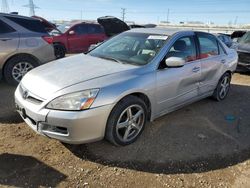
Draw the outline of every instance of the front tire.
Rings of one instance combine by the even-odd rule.
[[[18,85],[21,80],[25,74],[37,66],[38,66],[38,61],[33,58],[29,56],[25,55],[20,55],[12,58],[8,61],[4,69],[4,77],[7,83],[14,86]]]
[[[221,78],[213,94],[213,98],[218,101],[220,101],[224,100],[227,96],[229,92],[231,80],[231,74],[229,73],[225,73]]]
[[[115,106],[110,115],[107,123],[106,134],[105,136],[107,140],[114,144],[114,145],[118,145],[123,146],[128,145],[136,141],[143,131],[146,123],[147,117],[147,109],[146,105],[143,100],[137,97],[133,96],[128,96],[123,99]]]

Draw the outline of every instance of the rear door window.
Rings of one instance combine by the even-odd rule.
[[[93,34],[100,34],[104,33],[104,31],[101,26],[97,25],[93,25],[95,24],[91,25],[88,25],[88,33]]]
[[[82,25],[84,24],[75,26],[75,28],[74,29],[77,35],[83,35],[88,34],[88,28],[86,24]]]
[[[205,34],[198,34],[198,39],[200,46],[200,56],[201,60],[203,58],[207,58],[212,56],[216,56],[219,55],[218,43],[217,42],[216,38],[214,36],[207,34],[203,33]]]
[[[15,30],[7,24],[4,22],[0,20],[0,34],[5,34],[13,32],[15,32]]]
[[[38,20],[32,19],[20,18],[16,17],[6,16],[6,18],[12,21],[28,30],[35,32],[42,33],[47,33],[47,32],[43,24]]]

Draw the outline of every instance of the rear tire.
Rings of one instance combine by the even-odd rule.
[[[143,100],[137,97],[133,96],[127,96],[118,103],[116,105],[112,111],[110,115],[107,123],[106,132],[105,138],[113,144],[115,145],[122,146],[128,145],[136,141],[143,131],[147,120],[147,109],[146,105]]]
[[[55,43],[54,46],[54,48],[56,59],[59,59],[65,57],[66,51],[65,47],[61,44],[59,44]]]
[[[5,80],[8,84],[16,86],[16,84],[17,86],[25,74],[37,66],[38,66],[38,61],[33,58],[33,57],[26,55],[20,55],[12,58],[6,63],[4,70],[4,76]]]
[[[219,101],[220,101],[224,100],[227,96],[229,92],[230,88],[231,78],[231,74],[229,73],[225,73],[221,78],[214,92],[212,97],[216,100]]]

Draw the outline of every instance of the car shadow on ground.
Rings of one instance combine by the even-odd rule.
[[[34,188],[43,186],[44,187],[54,187],[57,185],[66,178],[66,176],[58,171],[50,167],[34,158],[35,157],[17,155],[5,153],[0,155],[0,185],[12,186],[19,187],[34,187]]]
[[[220,102],[216,102],[210,99],[206,99],[188,106],[182,109],[164,116],[149,124],[139,139],[134,144],[124,147],[115,147],[105,141],[83,145],[65,145],[73,154],[80,158],[104,165],[113,166],[153,173],[173,174],[178,173],[197,173],[220,169],[237,164],[246,160],[250,159],[250,97],[250,87],[241,85],[232,85],[231,91],[227,99]]]
[[[0,113],[0,123],[5,124],[15,123],[19,123],[23,122],[22,118],[19,116],[15,109],[14,94],[16,87],[7,85],[5,82],[1,81],[0,82],[0,104],[1,108]]]

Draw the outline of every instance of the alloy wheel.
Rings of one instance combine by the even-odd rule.
[[[18,63],[13,67],[12,72],[12,77],[18,82],[20,82],[24,75],[32,69],[34,68],[33,65],[27,62],[20,62]]]
[[[227,76],[225,76],[222,81],[221,84],[220,88],[219,93],[220,98],[223,99],[225,98],[229,90],[230,84],[230,78]]]
[[[142,129],[145,121],[145,112],[143,108],[139,105],[131,105],[124,110],[119,117],[118,122],[117,120],[116,131],[118,138],[124,142],[128,142],[132,140],[138,136]]]

